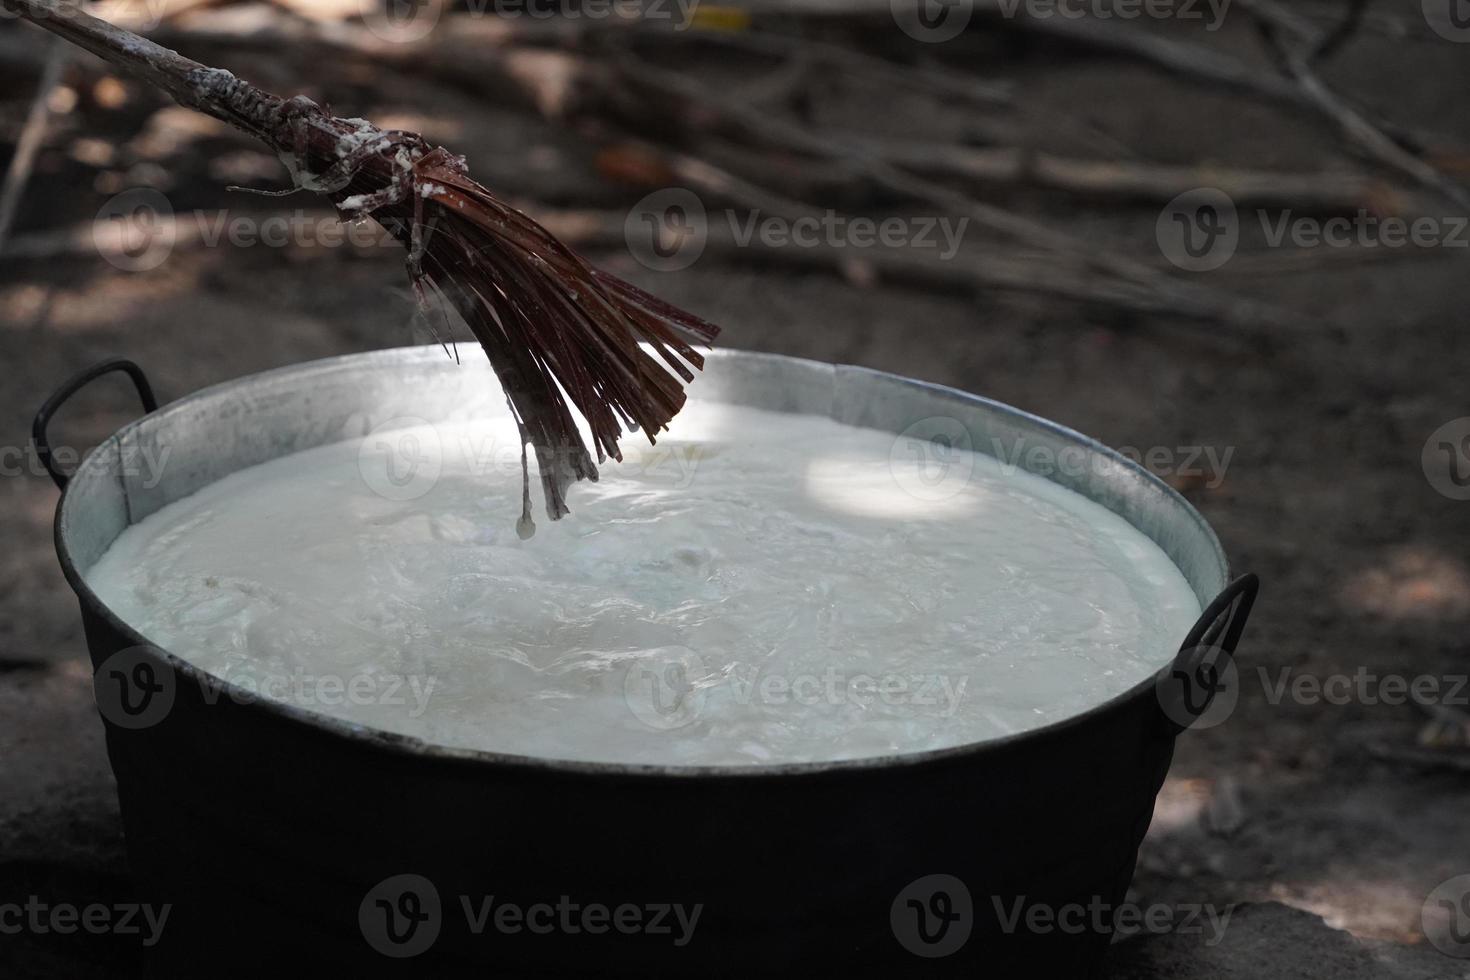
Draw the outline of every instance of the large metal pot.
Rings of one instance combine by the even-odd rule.
[[[446,749],[226,690],[184,660],[152,646],[96,598],[84,575],[126,526],[227,474],[272,458],[357,435],[395,417],[458,417],[495,387],[487,367],[455,364],[434,347],[385,351],[308,363],[221,384],[155,410],[143,374],[128,362],[108,362],[67,382],[37,415],[36,438],[48,463],[46,424],[60,403],[98,373],[121,368],[135,377],[149,412],[102,443],[64,483],[55,529],[60,564],[80,601],[133,868],[145,899],[173,907],[155,954],[161,974],[295,972],[306,963],[373,975],[396,969],[424,975],[711,977],[858,975],[1087,976],[1096,974],[1109,938],[1105,929],[1038,931],[1010,918],[1017,900],[1051,909],[1115,907],[1122,899],[1179,731],[1204,709],[1240,633],[1257,587],[1253,575],[1228,583],[1226,558],[1205,520],[1167,485],[1104,446],[1045,420],[970,394],[860,368],[733,351],[716,351],[697,391],[700,398],[813,414],[896,433],[932,416],[959,420],[975,449],[1031,466],[1039,459],[1086,461],[1042,474],[1110,508],[1160,544],[1207,608],[1170,669],[1081,715],[1015,736],[949,749],[845,762],[729,768],[588,764]],[[556,910],[551,930],[476,923],[488,895],[526,910],[541,902]],[[703,906],[692,933],[665,912],[661,932],[652,921],[663,905]],[[584,918],[589,906],[639,908],[620,922]],[[136,465],[167,450],[161,475]]]

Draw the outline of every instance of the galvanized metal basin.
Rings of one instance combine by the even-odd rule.
[[[166,698],[165,711],[102,712],[133,866],[145,898],[174,907],[155,954],[160,974],[249,973],[313,964],[362,973],[534,976],[815,976],[856,969],[862,975],[1095,975],[1109,939],[1105,930],[1039,932],[1009,922],[1016,900],[1053,909],[1115,907],[1122,899],[1179,731],[1204,710],[1241,631],[1256,589],[1253,575],[1229,583],[1225,555],[1204,519],[1170,488],[1127,459],[1068,429],[978,396],[873,371],[754,353],[716,351],[696,396],[774,410],[828,415],[846,423],[897,432],[932,416],[959,420],[975,449],[1027,466],[1050,459],[1044,475],[1120,514],[1170,555],[1207,609],[1169,669],[1087,712],[1021,735],[936,751],[838,762],[729,768],[591,764],[447,749],[268,700],[236,696],[179,656],[150,646],[89,589],[84,575],[126,526],[232,472],[290,453],[360,435],[395,417],[449,421],[496,397],[490,369],[472,359],[458,367],[436,346],[385,351],[303,364],[212,387],[144,415],[95,449],[66,483],[55,522],[58,558],[79,600],[100,697]],[[490,895],[519,907],[642,908],[637,929],[560,919],[548,933],[479,918]],[[65,384],[36,419],[40,445],[52,411],[96,372]],[[701,918],[682,944],[671,907],[698,905]],[[169,453],[162,473],[140,464]],[[649,921],[666,905],[662,932]]]

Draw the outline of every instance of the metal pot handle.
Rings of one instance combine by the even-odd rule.
[[[1253,573],[1247,573],[1230,582],[1204,610],[1184,641],[1174,661],[1160,673],[1158,687],[1159,700],[1165,716],[1177,733],[1199,722],[1211,706],[1216,695],[1227,691],[1234,653],[1244,629],[1259,589],[1259,578]],[[1232,698],[1238,695],[1238,690],[1229,692]]]
[[[130,360],[116,357],[107,359],[76,374],[61,384],[39,409],[33,423],[32,434],[39,460],[60,489],[64,489],[71,476],[57,468],[47,434],[47,429],[52,418],[64,403],[86,385],[102,375],[116,371],[125,372],[131,379],[138,393],[146,414],[155,411],[158,405],[151,385],[140,367]]]

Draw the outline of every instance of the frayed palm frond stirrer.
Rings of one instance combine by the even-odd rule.
[[[467,322],[500,379],[522,435],[523,511],[517,527],[523,538],[533,531],[525,444],[535,451],[549,517],[555,521],[567,513],[566,490],[576,479],[597,479],[597,470],[566,399],[587,421],[599,461],[622,458],[618,442],[625,428],[641,430],[652,441],[685,403],[683,385],[704,362],[694,345],[711,342],[719,328],[583,261],[534,221],[503,203],[470,177],[463,159],[413,133],[381,130],[365,120],[338,118],[305,97],[284,99],[77,10],[64,0],[0,0],[5,8],[163,89],[181,104],[221,120],[267,143],[286,164],[298,188],[324,194],[347,217],[371,216],[408,249],[406,266],[422,309],[435,299],[450,303]]]

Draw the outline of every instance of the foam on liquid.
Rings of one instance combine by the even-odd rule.
[[[693,401],[658,444],[601,467],[601,481],[571,490],[573,515],[521,541],[514,528],[521,492],[518,443],[507,416],[390,431],[285,457],[231,475],[128,528],[86,577],[101,599],[149,640],[242,688],[370,726],[449,746],[551,758],[678,765],[745,764],[833,760],[945,747],[1017,732],[1069,716],[1135,685],[1167,662],[1201,609],[1177,567],[1149,540],[1111,511],[987,456],[813,418]]]

